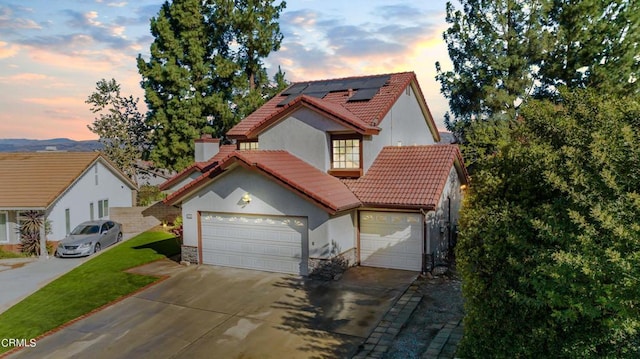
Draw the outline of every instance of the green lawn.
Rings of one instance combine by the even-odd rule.
[[[155,277],[124,273],[127,269],[179,253],[180,249],[179,243],[172,234],[163,232],[145,232],[93,258],[52,282],[0,315],[0,338],[24,338],[28,340],[36,337],[91,311],[139,289],[160,279]],[[11,349],[0,346],[0,354]]]
[[[17,258],[21,258],[25,257],[24,255],[17,253],[6,251],[0,249],[0,259]]]

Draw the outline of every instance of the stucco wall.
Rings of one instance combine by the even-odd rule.
[[[130,187],[100,162],[97,162],[86,171],[75,184],[72,185],[67,191],[50,209],[47,214],[47,218],[50,222],[52,232],[48,237],[49,240],[62,240],[66,235],[65,209],[70,209],[70,224],[71,230],[80,223],[84,221],[90,220],[90,203],[94,203],[94,219],[99,219],[98,201],[108,199],[109,203],[109,207],[132,207],[134,194]],[[96,166],[98,179],[97,184],[95,179],[96,175]],[[102,218],[109,218],[108,215]]]
[[[259,135],[259,145],[261,150],[286,150],[292,154],[317,168],[325,172],[330,169],[330,147],[328,131],[344,131],[346,128],[329,119],[325,118],[316,112],[305,108],[301,108],[290,116],[276,124]]]
[[[383,147],[388,146],[397,146],[399,141],[403,145],[426,145],[435,143],[433,136],[429,130],[427,123],[412,89],[407,95],[406,90],[398,99],[391,109],[384,118],[380,124],[381,131],[378,135],[374,135],[370,137],[366,137],[363,146],[363,169],[365,174]]]
[[[438,205],[435,211],[430,213],[428,221],[428,230],[430,230],[431,253],[434,255],[436,262],[445,260],[448,253],[449,248],[454,244],[451,240],[458,222],[460,208],[462,204],[463,191],[460,188],[461,184],[456,169],[452,166]]]
[[[184,227],[184,246],[198,246],[198,212],[213,212],[307,217],[309,232],[309,257],[314,258],[324,258],[330,254],[330,234],[341,231],[354,232],[353,225],[347,228],[349,214],[331,218],[325,211],[275,182],[253,171],[238,166],[229,170],[214,182],[203,188],[194,195],[186,199],[182,204],[182,211]],[[246,204],[241,200],[245,193],[249,193],[252,202]],[[333,236],[344,246],[348,239],[342,239],[337,235]]]

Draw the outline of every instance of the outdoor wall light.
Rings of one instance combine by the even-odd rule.
[[[251,197],[249,193],[245,193],[242,197],[242,201],[246,204],[250,203],[251,201]]]

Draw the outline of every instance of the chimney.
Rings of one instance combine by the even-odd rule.
[[[211,135],[204,134],[199,139],[195,139],[195,162],[205,162],[209,160],[219,152],[220,143],[220,139],[213,139]]]

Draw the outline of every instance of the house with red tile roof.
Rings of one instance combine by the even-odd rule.
[[[161,186],[169,194],[164,203],[181,207],[184,227],[183,260],[199,263],[304,275],[308,275],[336,259],[350,264],[418,271],[430,270],[436,262],[447,255],[455,241],[455,231],[464,188],[469,180],[458,146],[438,144],[440,137],[414,72],[397,73],[294,83],[228,131],[227,137],[233,141],[233,145],[220,145],[220,141],[206,137],[196,140],[196,162]]]

